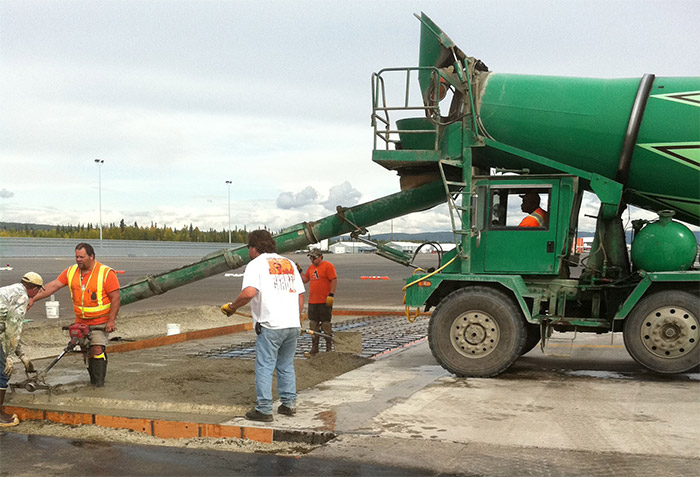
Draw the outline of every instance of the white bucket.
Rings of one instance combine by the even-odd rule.
[[[171,324],[167,324],[167,335],[175,335],[180,333],[180,324],[170,323]]]
[[[48,319],[55,319],[59,318],[59,302],[51,300],[45,302],[46,316]]]

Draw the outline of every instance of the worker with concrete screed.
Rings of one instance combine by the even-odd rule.
[[[105,351],[108,340],[108,334],[115,330],[115,322],[120,306],[120,286],[114,270],[96,261],[94,249],[89,243],[79,243],[75,248],[75,256],[76,264],[64,270],[57,279],[47,284],[44,291],[37,294],[29,303],[30,308],[34,302],[49,296],[65,286],[69,285],[75,316],[75,323],[91,326],[104,325],[104,331],[96,329],[91,329],[88,336],[88,349],[83,349],[84,359],[86,359],[91,384],[97,387],[104,387],[108,360]]]
[[[294,363],[294,356],[300,331],[300,315],[304,305],[304,284],[295,264],[290,260],[277,254],[276,244],[271,234],[265,230],[255,230],[248,235],[248,247],[251,260],[246,267],[242,283],[242,290],[235,300],[222,306],[220,310],[228,316],[233,315],[238,308],[250,303],[255,330],[257,334],[256,345],[255,379],[257,400],[256,406],[244,415],[249,420],[268,422],[273,421],[272,376],[277,370],[277,388],[281,403],[278,409],[278,413],[291,416],[295,414],[297,397]]]
[[[19,344],[24,319],[28,306],[29,299],[38,294],[43,288],[43,278],[35,272],[28,272],[22,278],[20,283],[0,288],[0,427],[7,427],[19,425],[19,420],[17,416],[4,413],[2,409],[9,379],[13,371],[13,365],[10,355],[15,352]],[[34,369],[32,363],[25,357],[22,361],[27,372]]]
[[[334,265],[327,261],[323,261],[323,255],[320,249],[314,248],[307,254],[312,263],[302,275],[303,283],[309,283],[309,295],[308,316],[310,329],[316,332],[320,331],[327,335],[332,335],[332,327],[331,322],[334,297],[337,285],[337,274]],[[320,337],[314,333],[312,337],[312,347],[309,355],[318,354]],[[332,338],[325,338],[327,352],[332,350]]]

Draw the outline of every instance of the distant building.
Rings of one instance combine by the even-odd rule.
[[[352,242],[340,241],[342,242],[337,242],[329,246],[330,251],[335,254],[346,254],[369,253],[374,253],[376,250],[376,248],[364,243],[360,242]]]

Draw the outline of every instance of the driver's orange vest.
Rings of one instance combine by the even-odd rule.
[[[107,316],[111,307],[111,303],[107,295],[104,291],[104,287],[107,275],[112,269],[95,261],[95,266],[91,272],[86,283],[81,278],[81,274],[78,269],[78,264],[74,265],[68,270],[67,277],[75,314],[79,318],[90,320]]]
[[[519,225],[519,227],[541,227],[546,226],[546,213],[541,208],[537,208],[536,210],[523,219]]]

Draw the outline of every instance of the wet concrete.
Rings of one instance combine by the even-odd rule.
[[[162,475],[175,476],[206,475],[210,476],[239,475],[273,476],[286,475],[328,475],[423,476],[428,475],[424,469],[357,462],[341,459],[319,458],[308,456],[302,459],[295,457],[259,454],[249,454],[197,449],[187,449],[132,445],[128,446],[114,443],[97,443],[74,439],[13,434],[0,434],[0,460],[2,464],[1,476],[17,475],[30,476],[63,475],[100,476],[149,476]]]
[[[434,361],[425,341],[300,392],[297,416],[291,417],[276,415],[274,423],[257,423],[235,416],[233,409],[195,409],[189,404],[168,401],[160,403],[173,409],[136,409],[142,405],[124,395],[118,401],[91,402],[106,411],[121,406],[121,413],[213,420],[221,424],[318,433],[331,431],[339,437],[313,450],[308,456],[334,460],[351,460],[360,465],[384,465],[393,468],[418,468],[429,474],[452,473],[498,475],[517,475],[524,464],[530,466],[529,475],[580,475],[582,468],[587,475],[690,475],[700,463],[698,444],[700,440],[700,377],[696,374],[661,377],[648,373],[631,360],[619,344],[610,344],[610,337],[589,336],[576,341],[568,357],[544,356],[536,349],[522,358],[507,372],[495,379],[458,379],[446,373]],[[62,408],[86,406],[71,396],[50,403]],[[162,353],[176,353],[174,347]]]

